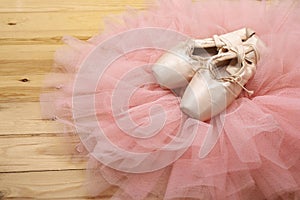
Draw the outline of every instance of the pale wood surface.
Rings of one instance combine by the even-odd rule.
[[[0,0],[0,199],[90,199],[85,188],[85,182],[86,174],[85,169],[86,161],[73,152],[79,140],[76,136],[66,138],[62,133],[62,127],[58,122],[50,120],[41,120],[39,98],[45,75],[50,72],[53,63],[53,55],[56,49],[62,45],[61,38],[65,35],[71,35],[85,40],[104,29],[103,19],[107,16],[122,12],[129,6],[139,9],[143,9],[148,5],[142,0],[72,0],[68,1],[54,0]],[[113,190],[108,190],[96,199],[108,199]]]

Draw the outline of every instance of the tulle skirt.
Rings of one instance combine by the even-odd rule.
[[[92,195],[96,196],[112,186],[116,186],[112,199],[214,199],[300,199],[300,193],[300,55],[300,8],[295,2],[285,1],[281,3],[245,0],[237,1],[192,1],[160,0],[144,11],[129,10],[122,15],[108,21],[104,32],[86,41],[81,41],[72,37],[64,37],[65,46],[56,52],[54,71],[46,79],[46,88],[55,88],[54,92],[41,94],[41,103],[44,118],[56,119],[66,125],[66,132],[74,132],[80,137],[81,143],[77,148],[78,152],[88,156],[88,189]],[[208,38],[215,34],[221,34],[244,27],[250,27],[263,40],[267,48],[262,54],[254,77],[247,84],[247,88],[256,92],[251,97],[243,93],[223,112],[205,123],[185,116],[180,109],[180,90],[176,92],[160,88],[151,72],[151,66],[163,53],[181,41],[191,38]]]

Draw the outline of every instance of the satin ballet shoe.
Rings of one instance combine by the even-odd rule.
[[[230,47],[240,45],[253,35],[254,31],[248,28],[243,28],[236,31],[231,32],[220,36],[215,35],[211,38],[203,39],[191,39],[187,41],[179,43],[178,45],[166,53],[161,56],[156,63],[152,67],[153,74],[157,81],[160,86],[164,88],[172,89],[184,87],[188,84],[198,69],[206,63],[208,59],[217,54],[221,48],[225,46]]]
[[[240,94],[244,90],[250,95],[254,92],[249,90],[244,86],[254,75],[256,71],[256,65],[259,59],[259,54],[258,49],[264,48],[264,44],[255,34],[242,45],[228,48],[224,47],[218,55],[213,56],[207,64],[206,69],[202,69],[197,72],[187,87],[182,97],[181,104],[180,106],[183,112],[193,118],[198,119],[201,121],[206,121],[225,110]]]

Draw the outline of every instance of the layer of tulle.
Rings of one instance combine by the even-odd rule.
[[[300,49],[298,39],[300,35],[299,10],[292,2],[286,2],[275,6],[268,3],[252,1],[211,1],[207,2],[177,1],[159,1],[159,5],[142,12],[129,11],[123,15],[124,24],[109,23],[107,31],[84,42],[71,37],[64,37],[67,46],[57,51],[55,71],[46,79],[46,87],[55,88],[55,92],[42,94],[41,99],[44,118],[55,118],[71,127],[79,134],[84,152],[90,156],[89,169],[90,174],[89,189],[95,196],[112,185],[118,186],[114,197],[124,199],[143,199],[149,195],[153,197],[162,196],[166,199],[186,198],[207,199],[252,199],[299,198],[300,184],[300,115],[300,80],[299,57],[297,53]],[[215,34],[220,34],[243,27],[251,27],[266,44],[267,48],[258,64],[256,76],[247,84],[247,88],[256,92],[250,98],[243,94],[222,113],[206,123],[188,118],[182,114],[179,108],[180,97],[175,96],[171,91],[161,89],[156,83],[151,73],[151,65],[164,52],[159,49],[150,48],[127,52],[121,42],[110,48],[124,55],[114,60],[96,83],[91,77],[98,71],[97,66],[81,71],[86,62],[93,62],[94,56],[102,43],[125,31],[151,27],[161,28],[176,31],[193,38],[205,38]],[[167,42],[171,44],[178,41],[158,41],[157,37],[149,35],[147,40],[155,44]],[[144,40],[136,34],[133,40]]]

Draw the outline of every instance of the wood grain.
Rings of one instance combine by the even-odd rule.
[[[50,120],[34,119],[24,119],[26,120],[20,119],[22,120],[2,121],[0,124],[1,128],[0,131],[0,135],[2,136],[6,135],[5,136],[9,135],[12,137],[17,137],[20,135],[31,135],[31,136],[43,134],[55,134],[62,133],[62,129],[63,129],[61,124],[55,121]]]
[[[78,11],[109,11],[113,10],[117,12],[121,12],[127,7],[133,7],[138,9],[142,9],[146,7],[150,2],[144,1],[122,0],[123,1],[117,0],[112,0],[108,1],[100,0],[99,1],[93,0],[84,0],[86,1],[78,0],[66,1],[54,0],[48,1],[26,0],[21,1],[17,0],[1,0],[0,5],[0,12],[4,13],[7,12],[32,12],[30,13],[37,12],[55,12]]]
[[[26,102],[33,101],[39,101],[39,94],[40,94],[42,90],[42,86],[44,81],[45,75],[23,74],[24,75],[12,76],[5,76],[1,77],[0,88],[1,93],[0,94],[0,103],[9,102],[19,102],[28,101]]]
[[[78,155],[75,151],[76,145],[80,142],[77,136],[72,137],[70,136],[66,137],[66,136],[52,134],[52,135],[43,136],[45,135],[37,136],[26,135],[15,137],[8,137],[0,136],[0,155],[1,159],[0,164],[0,172],[16,172],[20,171],[24,172],[31,171],[37,171],[65,169],[85,169],[85,160]]]
[[[22,102],[20,103],[2,103],[0,109],[0,122],[10,121],[27,120],[41,120],[40,106],[39,102]],[[1,126],[2,127],[3,123]]]
[[[1,63],[10,62],[15,61],[13,62],[20,61],[38,61],[53,60],[54,56],[54,52],[61,46],[63,46],[61,44],[51,45],[42,45],[36,44],[38,45],[29,44],[31,45],[0,45],[0,46]]]
[[[109,1],[103,0],[74,0],[70,1],[52,0],[0,0],[0,7],[0,199],[85,199],[108,199],[114,192],[114,188],[110,188],[96,198],[92,197],[87,191],[85,186],[86,176],[86,160],[76,153],[75,148],[79,141],[78,136],[66,136],[62,134],[63,126],[56,121],[42,119],[39,98],[44,86],[44,80],[52,68],[54,53],[62,44],[61,38],[65,35],[71,35],[80,39],[85,40],[102,31],[105,27],[104,19],[112,15],[119,14],[126,10],[128,6],[137,9],[143,9],[149,5],[142,0],[113,0]]]
[[[22,197],[23,199],[27,198],[42,199],[87,199],[88,195],[85,187],[86,171],[84,170],[66,170],[64,171],[50,171],[30,172],[8,173],[2,173],[0,179],[0,186],[2,195],[6,198],[18,198]],[[108,194],[104,194],[98,199],[106,199],[109,195],[109,190]]]
[[[63,124],[51,119],[47,120],[44,119],[41,114],[41,107],[40,102],[15,102],[11,103],[0,103],[0,136],[13,137],[19,137],[23,135],[28,135],[32,136],[37,135],[37,136],[42,135],[51,135],[55,134],[59,135],[63,132],[64,128]]]
[[[26,74],[33,74],[44,75],[44,74],[49,72],[51,69],[53,65],[53,59],[51,58],[52,59],[34,60],[25,60],[27,59],[21,60],[23,59],[17,60],[14,59],[10,60],[6,60],[2,59],[0,62],[1,67],[0,70],[0,75],[7,76],[22,76]]]
[[[57,90],[56,86],[64,83],[69,79],[68,75],[61,73],[52,73],[47,75],[37,74],[24,74],[23,75],[11,76],[3,76],[0,85],[0,103],[11,102],[21,102],[25,101],[30,102],[36,102],[40,101],[40,93],[54,92]],[[55,79],[55,84],[49,82],[48,78],[49,80]]]
[[[2,0],[0,3],[0,28],[1,32],[0,37],[0,44],[16,44],[25,43],[29,44],[36,43],[43,41],[50,41],[55,42],[59,41],[62,35],[72,35],[81,38],[87,38],[96,34],[104,28],[104,18],[120,13],[131,7],[134,9],[142,9],[148,6],[147,4],[141,0],[137,1],[128,0],[122,1],[105,1],[101,0],[97,1],[93,0],[84,1],[80,0],[70,1],[64,2],[56,0],[50,1],[25,0],[19,1]]]

